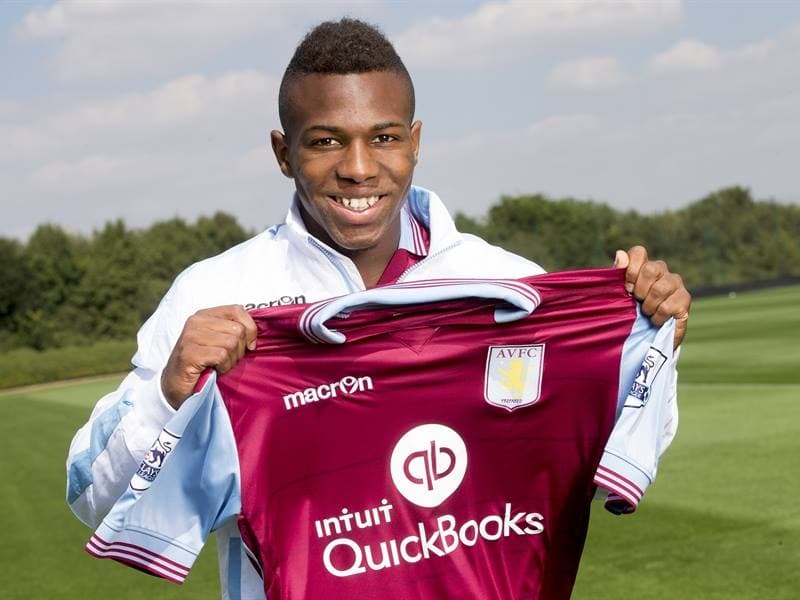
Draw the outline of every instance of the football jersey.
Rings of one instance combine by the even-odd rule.
[[[442,280],[396,284],[304,306],[288,306],[252,314],[258,327],[257,347],[224,376],[209,375],[198,392],[185,402],[153,445],[128,488],[86,546],[91,555],[115,559],[178,583],[184,579],[210,531],[235,517],[269,599],[427,598],[542,599],[569,598],[587,530],[590,504],[598,485],[609,492],[607,506],[615,512],[632,511],[655,476],[666,429],[674,428],[670,381],[663,366],[671,359],[674,323],[655,328],[624,289],[624,271],[608,269],[548,274],[519,280]]]

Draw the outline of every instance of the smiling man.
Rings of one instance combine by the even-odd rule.
[[[445,278],[518,278],[544,272],[537,264],[458,231],[443,204],[433,192],[411,185],[419,153],[422,124],[414,119],[414,91],[411,78],[393,47],[376,28],[354,19],[320,24],[306,36],[295,52],[282,81],[279,100],[282,131],[272,131],[271,142],[280,170],[295,182],[296,190],[285,221],[220,255],[191,266],[177,278],[150,319],[140,329],[133,370],[116,391],[99,400],[88,423],[78,431],[69,450],[67,496],[72,509],[87,525],[96,526],[120,495],[165,423],[191,394],[201,374],[209,367],[225,374],[254,344],[257,326],[243,306],[266,306],[278,303],[312,302],[393,282]],[[657,325],[674,316],[679,321],[674,345],[681,343],[691,300],[679,277],[669,272],[664,262],[649,261],[643,247],[617,254],[617,265],[625,268],[628,287]],[[262,583],[248,559],[234,522],[220,530],[218,540],[223,598],[263,598]]]
[[[398,247],[401,228],[401,215],[417,160],[422,125],[419,121],[413,122],[413,88],[405,70],[370,71],[362,73],[325,74],[299,72],[292,61],[282,84],[280,99],[281,119],[286,133],[272,131],[272,145],[282,172],[295,181],[301,215],[310,233],[318,239],[348,256],[356,265],[367,288],[375,285]]]

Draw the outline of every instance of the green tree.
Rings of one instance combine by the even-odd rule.
[[[645,245],[652,256],[666,260],[673,271],[681,273],[689,286],[717,285],[800,274],[800,207],[769,202],[756,202],[747,188],[736,186],[718,190],[680,210],[644,215],[634,211],[618,212],[603,204],[571,199],[550,199],[542,195],[503,197],[483,219],[457,215],[456,222],[463,230],[478,234],[493,242],[534,260],[549,270],[608,265],[616,249],[625,249],[635,244]]]
[[[108,224],[92,238],[84,275],[76,295],[76,302],[72,303],[71,310],[84,341],[111,338],[128,338],[135,333],[142,320],[142,263],[138,236],[126,228],[123,222],[119,220]]]
[[[23,308],[21,292],[29,278],[27,266],[23,256],[23,249],[21,244],[15,240],[0,238],[0,351],[7,350],[22,344],[17,335],[17,324],[14,316]]]
[[[70,304],[83,274],[79,260],[80,242],[55,225],[46,224],[38,227],[28,241],[23,253],[27,280],[20,290],[19,306],[15,316],[20,339],[25,345],[38,349],[60,344],[61,332],[69,328],[70,323],[62,319],[62,309]]]
[[[194,228],[201,242],[203,256],[198,258],[212,256],[222,252],[244,241],[254,234],[244,229],[233,216],[223,212],[217,212],[211,218],[201,217],[197,220]]]

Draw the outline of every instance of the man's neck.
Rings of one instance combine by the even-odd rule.
[[[397,249],[400,241],[400,221],[398,218],[396,225],[393,229],[392,235],[387,235],[374,247],[362,250],[347,250],[339,249],[340,252],[352,260],[360,274],[366,288],[375,287]]]
[[[375,286],[398,248],[401,235],[401,218],[399,214],[392,225],[390,231],[374,246],[365,249],[353,250],[343,248],[337,245],[318,224],[309,217],[301,207],[301,215],[308,231],[314,236],[347,257],[351,259],[359,272],[366,288],[371,288]]]
[[[367,256],[366,252],[346,253],[353,261],[361,276],[365,286],[368,289],[375,287],[385,270],[397,248],[396,244],[394,248],[387,256],[385,255],[378,256],[374,255]]]

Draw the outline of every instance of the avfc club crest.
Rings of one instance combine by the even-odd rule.
[[[485,376],[484,396],[487,403],[504,408],[510,411],[533,404],[540,398],[543,363],[545,344],[523,346],[490,346],[488,351]]]

